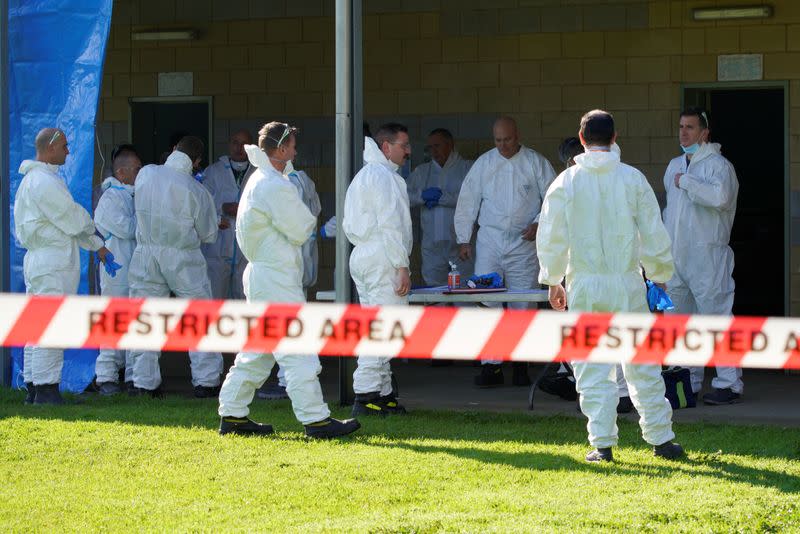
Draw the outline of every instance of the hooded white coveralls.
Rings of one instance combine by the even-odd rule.
[[[539,270],[535,241],[522,240],[521,234],[528,225],[538,222],[543,199],[556,174],[548,160],[532,149],[522,146],[514,156],[505,159],[496,148],[481,155],[475,162],[466,177],[459,196],[454,217],[455,232],[459,244],[470,243],[476,218],[479,225],[476,244],[474,269],[476,274],[496,272],[502,276],[508,289],[528,290],[534,288]],[[528,303],[521,302],[507,304],[508,309],[527,309]],[[493,360],[483,360],[484,364],[502,362]]]
[[[734,256],[729,244],[737,204],[738,182],[733,165],[720,154],[720,145],[715,143],[703,143],[687,165],[686,155],[674,158],[668,165],[664,178],[667,201],[664,213],[664,222],[672,240],[672,250],[675,261],[675,274],[667,285],[667,290],[675,306],[673,313],[690,314],[732,315],[735,285],[733,280]],[[742,370],[734,367],[717,367],[717,375],[712,382],[712,387],[722,389],[729,388],[735,393],[743,393]],[[698,393],[702,386],[704,368],[690,368],[693,390]],[[675,186],[674,175],[681,172],[680,189]]]
[[[539,281],[550,286],[558,285],[565,276],[568,307],[571,312],[622,312],[649,313],[640,262],[652,281],[664,283],[672,276],[673,268],[669,238],[660,217],[659,208],[651,187],[639,170],[619,162],[619,153],[591,151],[575,157],[576,164],[560,174],[547,193],[539,222],[537,245],[540,266]],[[575,361],[573,365],[581,409],[588,419],[589,442],[598,449],[617,445],[616,407],[618,402],[615,364]],[[670,404],[665,397],[665,386],[659,365],[638,365],[623,363],[622,367],[629,386],[631,399],[639,414],[643,437],[650,445],[660,445],[673,439]]]
[[[398,268],[408,268],[413,242],[408,196],[404,179],[396,173],[398,166],[386,158],[373,139],[365,136],[364,166],[353,179],[346,193],[342,226],[347,238],[354,246],[349,262],[350,270],[358,292],[360,303],[365,306],[396,305],[407,305],[408,297],[395,295],[395,284]],[[356,394],[378,393],[384,397],[392,392],[390,357],[358,357],[358,365],[353,377],[353,387]]]
[[[235,218],[224,214],[222,208],[223,203],[238,203],[243,189],[256,168],[248,162],[241,184],[237,184],[229,156],[224,156],[203,171],[203,184],[212,195],[217,215],[221,221],[225,217],[231,226],[225,229],[218,229],[216,242],[201,245],[201,249],[208,265],[208,273],[214,299],[243,299],[242,277],[246,264],[235,238]]]
[[[321,211],[321,202],[314,182],[303,170],[294,170],[289,161],[287,172],[285,174],[296,188],[304,205],[308,208],[311,214],[317,219]],[[303,268],[303,275],[302,285],[305,291],[315,284],[317,280],[319,259],[318,244],[316,238],[316,221],[313,233],[302,246]]]
[[[200,249],[201,243],[213,243],[217,237],[218,220],[211,195],[192,175],[192,162],[187,154],[175,150],[163,165],[148,165],[140,170],[135,183],[135,207],[137,223],[136,239],[137,244],[131,260],[128,277],[131,297],[168,297],[171,291],[179,298],[210,299],[211,292],[206,263]],[[213,387],[219,386],[223,363],[220,352],[205,352],[189,351],[193,386]],[[159,362],[160,352],[131,350],[134,387],[154,390],[162,383]]]
[[[302,202],[295,187],[288,178],[274,168],[264,152],[256,145],[246,145],[245,149],[251,162],[258,169],[251,177],[243,191],[237,215],[237,241],[249,263],[245,270],[244,289],[247,301],[266,301],[278,303],[306,302],[302,286],[303,266],[301,247],[315,229],[316,219]],[[267,379],[276,360],[286,374],[287,393],[292,402],[293,410],[300,423],[307,424],[322,421],[331,415],[323,398],[318,376],[321,370],[318,356],[310,354],[260,353],[239,352],[224,382],[219,395],[220,404],[218,412],[220,416],[247,417],[255,392]]]
[[[462,279],[466,279],[474,273],[474,259],[463,261],[458,259],[459,250],[453,223],[456,205],[463,182],[473,163],[471,160],[464,160],[454,149],[442,168],[435,160],[417,166],[407,180],[408,195],[411,208],[420,207],[420,217],[422,233],[422,274],[426,285],[439,286],[447,284],[447,276],[450,269],[448,262],[452,261],[456,263]],[[421,195],[423,191],[432,187],[441,188],[442,194],[437,205],[430,209],[426,207]]]
[[[103,236],[106,248],[110,251],[121,268],[117,270],[115,277],[111,277],[103,268],[99,269],[101,296],[129,297],[128,273],[131,260],[136,244],[135,236],[136,226],[134,199],[134,189],[133,185],[123,184],[113,176],[105,179],[102,184],[103,192],[96,207],[94,221],[98,232]],[[100,349],[95,368],[98,384],[109,382],[118,382],[119,370],[125,367],[125,381],[132,381],[132,363],[127,350]]]
[[[59,166],[33,160],[24,160],[18,171],[24,175],[16,194],[14,208],[14,219],[16,238],[27,251],[23,261],[23,271],[27,294],[35,295],[68,295],[76,293],[80,277],[80,260],[79,247],[93,252],[103,247],[103,241],[95,233],[95,226],[88,212],[74,201],[65,181],[57,174]],[[63,350],[26,345],[24,349],[24,381],[36,385],[46,385],[60,383],[63,364]]]

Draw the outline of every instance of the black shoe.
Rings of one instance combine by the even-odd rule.
[[[35,387],[32,382],[25,382],[26,392],[26,396],[23,404],[29,405],[33,404],[35,400],[36,392]]]
[[[503,385],[504,381],[501,365],[497,364],[485,364],[481,366],[481,373],[474,378],[474,384],[480,388],[489,388],[501,386]]]
[[[134,388],[134,384],[133,381],[125,381],[125,385],[126,391],[129,391]]]
[[[164,399],[164,394],[160,387],[153,390],[149,390],[144,388],[139,388],[134,386],[127,390],[130,397],[134,397],[149,396],[154,399]]]
[[[199,385],[194,387],[194,398],[216,398],[219,396],[220,386],[201,386]]]
[[[528,366],[527,362],[514,362],[512,365],[512,385],[517,386],[531,386],[531,381],[527,370]]]
[[[115,382],[105,382],[97,384],[97,391],[100,395],[105,396],[111,396],[116,395],[121,393],[121,389],[120,385]]]
[[[352,419],[338,420],[329,417],[325,420],[310,424],[304,425],[305,431],[305,435],[310,438],[321,439],[329,439],[347,435],[357,431],[361,426],[357,419]]]
[[[50,384],[35,386],[35,398],[33,404],[38,405],[48,404],[57,405],[63,405],[65,402],[60,393],[58,383],[54,384]]]
[[[741,394],[735,393],[729,388],[720,389],[715,387],[713,392],[703,395],[702,398],[704,403],[710,405],[720,405],[733,404],[741,402]]]
[[[222,416],[219,429],[219,435],[233,434],[250,436],[253,435],[268,435],[274,433],[272,425],[258,423],[246,417],[241,418],[229,416]]]
[[[405,408],[398,403],[394,395],[381,396],[376,392],[365,394],[356,394],[351,414],[354,417],[375,415],[379,416],[396,415],[405,415],[407,412]]]
[[[624,414],[632,412],[634,410],[634,406],[629,396],[624,396],[619,398],[618,404],[616,410],[618,414]]]
[[[398,403],[397,398],[393,395],[388,395],[379,398],[379,402],[384,409],[388,415],[407,415],[407,411],[404,406]]]
[[[269,383],[271,384],[266,384],[256,392],[256,396],[260,399],[267,400],[281,400],[288,399],[289,397],[285,386],[281,386],[276,383]]]
[[[670,441],[653,447],[654,456],[668,459],[676,459],[684,455],[684,450],[681,445]]]
[[[577,394],[575,382],[569,379],[571,375],[566,372],[561,372],[556,374],[543,377],[538,384],[538,388],[547,393],[561,398],[568,401],[573,401],[577,400]]]
[[[612,448],[597,448],[591,451],[587,454],[585,458],[587,462],[613,462],[613,457]]]

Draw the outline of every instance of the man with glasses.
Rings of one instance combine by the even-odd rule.
[[[80,278],[80,248],[96,252],[112,274],[116,265],[112,256],[95,233],[95,226],[89,213],[80,205],[74,201],[65,181],[57,172],[69,154],[68,141],[63,130],[56,128],[44,128],[37,135],[35,140],[36,158],[22,162],[18,171],[24,176],[16,193],[14,207],[14,221],[16,238],[26,250],[23,269],[27,294],[35,295],[67,295],[76,294]],[[64,404],[59,389],[63,364],[63,349],[26,346],[24,350],[24,378],[28,392],[25,402],[29,404]]]
[[[357,289],[360,303],[367,306],[406,305],[410,288],[409,259],[413,242],[409,203],[405,181],[397,172],[411,154],[408,131],[404,125],[389,122],[379,128],[373,139],[365,136],[364,166],[355,176],[346,193],[342,226],[347,238],[354,246],[349,263],[351,274]],[[392,376],[389,357],[359,357],[353,380],[355,399],[352,415],[379,415],[402,414],[406,412],[392,393]]]
[[[113,297],[129,297],[128,269],[136,244],[136,221],[134,201],[134,184],[142,163],[133,145],[121,145],[112,154],[112,176],[105,179],[102,184],[102,195],[95,210],[95,224],[107,247],[121,267],[113,278],[101,269],[100,274],[101,295]],[[112,395],[120,393],[119,376],[120,369],[125,368],[125,382],[132,388],[132,363],[127,350],[111,349],[101,349],[95,365],[96,380],[99,393],[103,395]]]
[[[236,244],[235,233],[235,222],[241,192],[255,169],[248,160],[244,146],[253,142],[252,136],[248,130],[239,130],[230,136],[227,156],[223,156],[216,162],[205,169],[202,182],[212,195],[219,220],[219,229],[217,239],[214,243],[203,245],[202,249],[208,265],[208,274],[211,285],[213,299],[243,299],[242,276],[247,262]]]
[[[541,205],[549,187],[556,175],[550,163],[536,151],[521,145],[517,124],[512,117],[501,117],[495,121],[493,128],[495,148],[479,156],[466,177],[459,196],[454,217],[455,230],[460,249],[460,259],[466,260],[475,256],[475,273],[482,274],[496,272],[502,276],[508,289],[527,290],[534,288],[539,271],[535,242]],[[500,386],[504,381],[500,360],[484,360],[481,373],[475,379],[475,384],[480,388]],[[525,363],[514,365],[513,385],[530,386]],[[475,253],[470,243],[476,220],[479,226]],[[527,303],[509,303],[508,307],[514,309],[527,309]]]

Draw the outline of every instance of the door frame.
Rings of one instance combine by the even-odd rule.
[[[133,133],[133,116],[132,104],[140,102],[143,103],[171,103],[175,104],[190,103],[206,103],[208,108],[208,132],[207,155],[209,163],[213,162],[214,139],[213,134],[213,97],[209,96],[180,96],[168,97],[133,97],[128,99],[128,139],[132,139]]]
[[[791,196],[790,163],[789,96],[790,86],[789,81],[736,81],[732,82],[684,83],[680,84],[680,104],[681,110],[685,109],[685,94],[687,89],[717,90],[783,89],[784,125],[783,139],[784,149],[784,212],[783,216],[784,222],[784,317],[788,317],[792,314],[790,309],[791,297],[791,275],[790,271],[791,261]]]

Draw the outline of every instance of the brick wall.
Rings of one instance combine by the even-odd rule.
[[[763,53],[765,80],[790,80],[791,130],[790,145],[792,201],[792,315],[800,315],[800,1],[772,0],[776,16],[767,20],[698,23],[691,20],[691,7],[760,3],[752,0],[696,1],[590,0],[364,0],[364,109],[373,127],[389,119],[408,123],[414,143],[414,162],[420,162],[425,132],[442,125],[455,132],[461,154],[472,158],[490,146],[490,124],[499,113],[510,113],[518,119],[524,143],[542,152],[557,166],[556,148],[561,138],[576,133],[578,117],[589,108],[602,107],[615,114],[625,160],[641,169],[659,193],[665,164],[676,154],[676,127],[681,83],[716,82],[717,54]],[[193,71],[195,96],[213,96],[215,155],[224,154],[228,133],[244,126],[255,130],[259,124],[277,117],[298,124],[302,130],[300,162],[318,182],[326,215],[333,210],[334,112],[334,0],[116,0],[103,84],[99,133],[107,155],[113,144],[126,140],[129,97],[156,96],[158,72]],[[195,28],[201,36],[193,42],[132,43],[131,29]],[[333,248],[328,242],[322,249],[321,286],[331,287]]]

